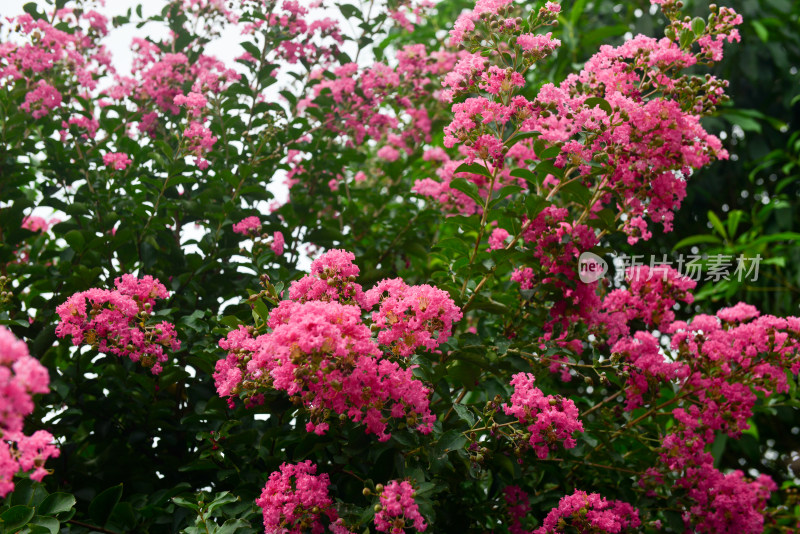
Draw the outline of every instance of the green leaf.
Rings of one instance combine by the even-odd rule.
[[[516,177],[524,179],[529,183],[535,186],[540,185],[542,180],[539,177],[544,178],[544,175],[534,173],[527,169],[515,169],[510,172],[510,175]]]
[[[537,174],[541,176],[539,183],[544,180],[547,174],[551,174],[556,177],[561,178],[563,177],[563,169],[559,168],[555,166],[552,160],[542,160],[536,165],[535,169]]]
[[[718,466],[726,447],[727,441],[727,435],[723,434],[718,434],[711,448],[711,453],[714,459],[714,463],[715,467]]]
[[[259,297],[255,302],[254,311],[262,321],[267,321],[269,317],[270,312],[269,308],[265,302]]]
[[[58,534],[60,530],[60,523],[57,519],[50,517],[45,517],[40,515],[35,517],[30,521],[29,525],[36,525],[41,527],[49,534]]]
[[[355,6],[348,4],[340,4],[338,7],[342,14],[347,18],[354,18],[361,19],[362,11]]]
[[[109,488],[102,492],[93,499],[89,506],[89,515],[96,524],[103,527],[107,522],[112,513],[114,508],[121,498],[124,486],[120,484]]]
[[[79,252],[83,250],[85,243],[84,237],[79,230],[71,230],[64,235],[65,240],[71,248],[77,252]]]
[[[23,5],[23,11],[31,15],[35,20],[44,19],[46,20],[46,16],[38,11],[38,7],[36,2],[30,2]]]
[[[14,531],[27,524],[34,515],[35,511],[34,508],[22,505],[18,505],[10,508],[0,515],[0,519],[4,528],[4,533],[9,533]]]
[[[76,499],[72,494],[60,492],[57,492],[49,495],[41,504],[36,511],[42,515],[53,515],[69,511],[76,505]]]
[[[465,194],[477,203],[481,206],[484,202],[479,193],[477,186],[472,182],[463,178],[456,178],[451,181],[449,185],[450,187],[459,191]]]
[[[216,534],[236,534],[239,529],[248,529],[251,525],[247,522],[241,519],[229,519],[217,530]]]
[[[691,27],[695,37],[700,37],[704,32],[706,28],[706,21],[700,17],[696,17],[692,20]]]
[[[209,513],[213,511],[222,506],[236,502],[240,499],[239,498],[227,491],[217,494],[212,502],[208,504],[207,509]]]
[[[453,404],[453,408],[456,413],[460,419],[464,420],[469,426],[473,426],[476,420],[475,417],[469,409],[468,407],[462,404],[457,403]]]
[[[486,167],[480,164],[473,163],[471,164],[461,164],[454,172],[456,173],[465,172],[482,175],[486,177],[491,178],[492,176]]]
[[[611,115],[613,111],[610,103],[606,100],[600,97],[589,97],[584,101],[584,105],[588,107],[600,107],[607,115]]]
[[[31,505],[32,503],[34,492],[35,482],[27,478],[18,481],[15,485],[14,491],[10,497],[10,505]],[[20,326],[27,326],[24,321]],[[9,322],[4,322],[1,324],[12,324]]]
[[[683,29],[680,34],[679,45],[681,49],[686,49],[694,42],[695,38],[694,33],[687,29]]]
[[[561,187],[560,191],[568,198],[568,200],[576,202],[582,206],[586,207],[590,201],[592,197],[590,190],[583,184],[576,180],[577,181],[570,182]]]
[[[765,26],[758,20],[752,20],[751,23],[754,30],[756,34],[762,42],[767,43],[769,40],[769,32]]]
[[[708,213],[708,218],[716,232],[720,234],[723,238],[727,240],[728,236],[726,231],[722,223],[717,215],[713,211],[709,210]]]
[[[463,448],[468,440],[462,433],[456,430],[449,430],[443,434],[436,444],[436,451],[435,456],[439,458],[446,456],[449,452]]]
[[[182,497],[172,497],[172,501],[178,506],[190,509],[196,512],[200,512],[200,508],[197,503],[198,502],[188,500]]]
[[[521,187],[514,185],[509,185],[503,187],[497,192],[495,201],[490,205],[490,207],[498,202],[506,199],[507,197],[515,195],[519,193],[523,190]]]
[[[681,240],[676,244],[674,245],[673,250],[676,250],[682,248],[699,244],[721,244],[722,240],[718,237],[710,234],[701,234],[699,235],[690,236]]]
[[[729,213],[727,221],[727,225],[728,233],[732,240],[736,234],[738,227],[740,221],[744,214],[742,210],[734,210]]]

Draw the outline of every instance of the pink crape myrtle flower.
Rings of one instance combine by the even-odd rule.
[[[391,146],[386,145],[379,149],[376,155],[380,158],[387,161],[392,162],[396,161],[399,157],[399,151],[395,148]]]
[[[378,435],[379,441],[387,441],[391,435],[388,430],[390,419],[403,419],[406,425],[424,434],[430,433],[435,418],[429,407],[430,390],[412,375],[414,366],[404,368],[397,362],[386,359],[362,318],[362,306],[369,307],[360,285],[355,282],[360,269],[353,262],[354,254],[343,250],[330,250],[312,262],[311,273],[290,286],[289,300],[281,301],[267,319],[268,333],[254,337],[252,328],[241,326],[218,343],[228,354],[217,362],[214,377],[218,393],[233,406],[235,398],[243,398],[247,406],[260,403],[264,391],[272,389],[285,392],[311,416],[305,430],[321,435],[329,431],[329,415],[334,414],[364,425],[366,433]],[[449,333],[454,310],[460,314],[445,293],[428,286],[419,286],[420,293],[399,281],[408,293],[405,306],[415,309],[421,319],[415,323],[411,317],[405,325],[423,334],[420,343],[435,344],[440,341],[430,338],[430,331],[436,331],[441,340]],[[376,304],[381,295],[379,291],[371,294],[370,299]]]
[[[24,217],[21,226],[22,228],[33,232],[46,233],[52,225],[56,224],[61,221],[55,217],[49,221],[41,217],[31,215]]]
[[[329,524],[330,531],[336,534],[351,534],[338,517],[328,490],[330,483],[329,476],[325,473],[317,475],[317,467],[310,459],[297,464],[283,463],[278,470],[271,474],[256,503],[262,510],[265,533],[300,534],[306,533],[321,534],[326,531],[325,524]]]
[[[103,155],[103,161],[105,165],[112,168],[116,170],[124,170],[133,162],[126,153],[121,153],[113,152]]]
[[[488,248],[489,251],[504,249],[506,245],[504,244],[510,235],[505,229],[499,228],[495,228],[492,232],[488,240],[489,247]]]
[[[55,309],[61,320],[56,328],[56,335],[61,338],[71,335],[74,345],[88,344],[99,351],[128,357],[135,362],[141,362],[143,366],[151,368],[152,374],[158,374],[169,357],[165,349],[180,350],[180,345],[174,325],[165,321],[154,324],[149,320],[157,299],[164,299],[168,297],[167,289],[156,279],[148,275],[139,279],[129,273],[115,280],[115,290],[107,290],[94,288],[74,294]],[[87,311],[87,302],[92,306]]]
[[[379,496],[381,509],[375,515],[374,521],[377,531],[393,534],[404,534],[408,528],[412,528],[417,532],[423,532],[427,529],[427,525],[414,499],[415,495],[414,487],[407,481],[399,481],[393,480],[385,486]]]
[[[336,249],[328,251],[312,262],[310,274],[291,284],[289,290],[289,299],[303,302],[311,300],[336,301],[351,304],[363,304],[364,294],[361,285],[355,281],[361,269],[353,263],[356,255],[347,251]]]
[[[576,490],[573,494],[563,497],[559,502],[558,507],[551,510],[545,518],[541,527],[535,530],[533,534],[555,534],[563,532],[600,533],[617,534],[627,532],[631,533],[636,532],[641,523],[638,515],[638,511],[629,504],[621,501],[609,501],[598,494],[594,493],[589,494],[584,491]]]
[[[62,96],[59,91],[44,80],[39,80],[35,88],[26,94],[25,101],[19,108],[30,113],[34,119],[42,118],[52,110],[60,106],[62,102]]]
[[[378,341],[381,345],[391,346],[394,353],[403,356],[410,356],[419,346],[431,351],[448,340],[452,331],[452,325],[463,317],[461,311],[446,292],[429,285],[408,286],[400,279],[385,279],[365,293],[365,308],[370,309],[379,304],[379,309],[372,314],[373,324],[379,328]]]
[[[579,413],[576,406],[572,400],[550,395],[545,396],[540,389],[533,386],[535,378],[529,373],[517,373],[512,378],[511,385],[515,387],[509,404],[504,404],[503,409],[506,414],[517,417],[522,425],[527,425],[527,429],[531,434],[529,444],[534,450],[540,459],[547,458],[550,450],[555,449],[557,444],[561,443],[565,449],[574,448],[577,443],[573,436],[574,432],[583,432],[583,426],[578,417]]]
[[[258,403],[249,398],[268,388],[283,391],[303,405],[311,418],[305,429],[323,436],[329,428],[327,413],[339,414],[364,425],[367,433],[377,435],[380,442],[390,439],[387,420],[400,417],[410,426],[425,434],[430,432],[435,418],[430,411],[429,402],[430,391],[412,375],[412,368],[403,369],[398,363],[386,360],[371,337],[369,328],[361,321],[361,308],[334,301],[313,300],[302,302],[284,300],[271,313],[267,324],[271,331],[254,339],[242,326],[219,343],[229,351],[226,358],[218,361],[214,376],[219,395],[232,399],[244,392],[250,404]]]
[[[190,92],[186,95],[179,94],[174,97],[174,104],[177,106],[184,106],[189,110],[190,116],[199,117],[208,103],[207,99],[201,94],[194,92]]]
[[[283,255],[285,242],[283,234],[279,231],[274,231],[272,243],[270,246],[271,250],[278,256]]]
[[[233,232],[243,235],[250,235],[258,233],[258,232],[261,227],[261,222],[259,218],[255,216],[250,216],[233,225]]]
[[[31,356],[25,343],[15,337],[11,331],[0,325],[0,432],[2,436],[0,443],[0,497],[4,497],[14,489],[14,478],[20,471],[31,471],[30,478],[39,482],[49,472],[43,465],[48,458],[58,457],[60,452],[53,444],[54,438],[48,431],[38,430],[29,436],[23,433],[24,418],[33,412],[34,406],[32,395],[49,393],[49,375],[46,368],[36,359]]]
[[[527,534],[528,531],[523,528],[522,521],[531,510],[529,495],[519,487],[514,485],[508,485],[503,490],[503,498],[506,504],[506,508],[510,523],[508,527],[510,534]]]

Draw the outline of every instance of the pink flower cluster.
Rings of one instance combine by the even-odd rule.
[[[513,183],[509,174],[502,171],[511,161],[515,167],[529,169],[540,161],[530,139],[510,144],[496,134],[505,131],[536,133],[545,146],[559,149],[553,164],[567,172],[575,169],[584,178],[584,186],[608,192],[594,197],[588,212],[595,213],[607,206],[626,213],[622,225],[631,244],[651,236],[645,217],[671,230],[673,215],[685,196],[686,180],[693,170],[728,156],[719,139],[705,131],[700,120],[724,100],[725,83],[713,77],[703,78],[687,76],[682,71],[703,62],[721,59],[721,42],[739,39],[734,28],[742,19],[731,10],[724,10],[697,40],[701,50],[697,53],[668,38],[654,39],[639,35],[618,47],[604,46],[586,64],[581,73],[571,75],[559,85],[544,84],[533,101],[520,95],[525,72],[533,63],[552,53],[559,44],[550,34],[523,33],[506,0],[479,0],[472,12],[460,16],[451,33],[451,43],[458,44],[468,37],[479,22],[485,24],[492,41],[508,43],[503,53],[518,54],[516,71],[496,67],[498,49],[480,49],[486,37],[482,34],[470,43],[472,53],[464,55],[444,80],[443,100],[449,101],[463,93],[486,92],[452,105],[453,120],[445,129],[445,147],[459,146],[466,162],[480,161],[495,178],[496,187]],[[450,190],[446,174],[439,183],[426,179],[415,185],[416,192],[440,201],[450,210],[457,195]],[[552,197],[566,180],[550,176],[536,193]],[[551,22],[559,10],[542,7],[534,26]],[[688,24],[673,19],[672,25]]]
[[[450,38],[449,42],[450,46],[457,46],[462,43],[466,36],[470,33],[475,30],[475,23],[488,15],[496,15],[504,8],[512,3],[511,0],[477,0],[475,6],[471,12],[465,13],[459,16],[450,32]]]
[[[249,235],[258,233],[258,232],[261,227],[261,222],[259,218],[255,216],[249,216],[239,222],[234,224],[232,228],[234,233],[237,233],[243,235]]]
[[[281,10],[275,9],[269,14],[266,21],[259,19],[249,28],[245,28],[246,34],[266,23],[267,27],[279,37],[276,41],[277,46],[273,53],[277,63],[284,62],[291,64],[295,64],[302,60],[310,64],[328,66],[344,41],[339,26],[338,22],[328,17],[309,21],[308,17],[314,4],[306,5],[296,0],[287,0],[281,4]]]
[[[53,218],[48,221],[41,217],[31,215],[23,218],[21,227],[32,232],[46,233],[50,227],[61,221],[57,218]]]
[[[272,244],[270,245],[271,249],[277,257],[283,255],[284,250],[285,242],[283,234],[279,231],[275,231],[273,234]]]
[[[38,119],[46,116],[61,106],[63,101],[62,93],[70,89],[56,84],[53,80],[64,77],[77,81],[75,88],[83,91],[96,89],[99,76],[110,68],[110,59],[106,50],[99,43],[99,39],[107,33],[105,17],[93,11],[62,9],[55,12],[51,20],[35,19],[28,13],[15,17],[10,17],[1,24],[18,35],[4,40],[0,47],[0,85],[19,83],[25,87],[27,94],[20,108]]]
[[[531,373],[517,373],[512,378],[511,384],[515,388],[510,400],[510,405],[504,404],[503,409],[506,414],[514,416],[524,425],[528,425],[526,431],[530,433],[529,444],[540,459],[547,458],[550,450],[556,450],[556,445],[560,443],[566,450],[576,446],[576,442],[573,436],[574,432],[583,432],[583,425],[578,418],[579,413],[573,401],[559,396],[545,395],[533,385],[535,378]]]
[[[317,467],[310,460],[296,464],[283,463],[278,470],[271,474],[256,503],[262,510],[265,533],[304,534],[308,532],[315,534],[321,534],[326,531],[325,523],[329,523],[328,527],[333,534],[351,534],[339,518],[328,492],[330,482],[327,473],[316,475]],[[328,519],[323,522],[323,517]]]
[[[707,450],[720,432],[735,438],[748,428],[757,397],[755,390],[767,395],[789,391],[786,368],[796,375],[800,369],[800,317],[779,318],[760,315],[753,306],[741,304],[720,310],[715,316],[698,315],[690,322],[674,321],[666,331],[671,335],[671,347],[684,367],[681,393],[692,400],[673,409],[674,424],[662,441],[661,463],[650,473],[657,480],[666,476],[673,477],[676,485],[687,492],[685,503],[689,511],[683,519],[697,531],[706,533],[730,530],[746,533],[762,532],[764,524],[763,514],[770,491],[777,489],[771,479],[764,474],[754,481],[747,480],[740,471],[724,475],[713,466],[715,460]],[[646,486],[649,482],[644,478],[641,483]]]
[[[364,301],[364,294],[361,285],[355,282],[360,270],[353,262],[355,255],[348,251],[333,249],[324,254],[312,262],[309,275],[304,276],[290,285],[288,297],[292,300],[301,302],[312,301],[337,301],[347,304],[363,305]]]
[[[4,327],[0,326],[0,417],[0,497],[4,497],[14,489],[13,477],[20,471],[31,471],[30,478],[39,482],[48,472],[43,465],[48,458],[59,456],[59,451],[53,444],[53,436],[47,431],[39,430],[28,436],[23,433],[23,422],[25,417],[32,413],[34,405],[31,395],[49,393],[49,376],[45,367],[29,354],[27,346]]]
[[[448,340],[453,324],[462,318],[461,310],[457,307],[447,292],[428,285],[409,286],[400,279],[385,279],[365,293],[364,303],[366,308],[372,308],[379,303],[379,309],[372,314],[373,325],[379,327],[378,342],[383,345],[390,346],[393,353],[409,357],[419,346],[432,350]]]
[[[191,121],[189,125],[184,131],[184,141],[188,152],[194,155],[195,159],[195,163],[199,169],[204,170],[208,168],[209,163],[205,158],[217,140],[217,137],[212,135],[211,130],[198,121]]]
[[[180,344],[173,324],[163,321],[153,325],[149,322],[156,300],[169,297],[166,288],[156,279],[148,275],[140,279],[125,273],[121,278],[115,279],[115,290],[107,290],[94,288],[74,294],[55,309],[61,320],[55,329],[58,337],[72,336],[74,345],[87,344],[100,351],[128,357],[135,362],[141,362],[144,367],[151,368],[152,374],[158,374],[169,357],[164,349],[179,350]],[[87,311],[87,302],[92,306]]]
[[[506,245],[506,241],[510,235],[505,229],[499,228],[495,228],[492,232],[488,240],[489,247],[488,251],[504,249]]]
[[[289,287],[290,300],[282,301],[270,314],[267,325],[270,331],[257,337],[242,325],[219,343],[229,354],[218,362],[214,376],[219,396],[228,397],[231,406],[235,397],[243,396],[248,405],[260,403],[262,392],[268,389],[284,391],[309,413],[311,420],[306,427],[307,431],[322,435],[329,429],[328,416],[333,412],[365,425],[367,433],[376,434],[382,442],[389,439],[388,424],[390,419],[404,418],[407,425],[425,433],[430,432],[435,418],[429,407],[429,390],[413,377],[413,367],[405,368],[385,358],[362,319],[362,306],[367,310],[379,301],[386,285],[380,285],[366,295],[355,280],[359,272],[352,253],[340,250],[331,250],[312,262],[311,273]],[[398,289],[375,314],[379,342],[399,347],[396,352],[406,354],[418,346],[433,348],[448,338],[454,321],[462,315],[445,293],[429,286],[407,286],[401,280],[388,281]]]
[[[626,279],[629,284],[629,289],[614,289],[603,299],[602,308],[607,314],[606,319],[600,322],[605,331],[610,343],[614,343],[620,336],[629,334],[629,324],[638,319],[644,322],[646,326],[662,329],[673,322],[675,318],[673,307],[680,301],[690,305],[695,299],[691,293],[697,283],[690,278],[683,276],[676,270],[668,266],[660,266],[652,268],[644,265],[626,270]]]
[[[412,528],[417,532],[424,532],[428,527],[415,501],[415,491],[410,482],[393,480],[388,483],[380,494],[379,498],[381,509],[375,515],[374,521],[377,531],[393,534],[404,534],[408,528]]]
[[[450,182],[457,178],[463,178],[473,183],[478,189],[480,197],[484,199],[490,194],[506,185],[517,185],[518,179],[509,176],[510,169],[496,170],[490,163],[488,168],[497,172],[499,177],[491,189],[491,181],[483,174],[466,171],[456,171],[463,163],[469,163],[470,159],[451,159],[446,153],[438,154],[439,160],[436,171],[438,181],[431,178],[426,178],[416,181],[411,190],[418,194],[432,199],[448,210],[468,215],[482,212],[482,206],[466,194],[450,187]],[[487,147],[486,158],[491,158]],[[472,154],[473,161],[476,154]]]
[[[44,80],[39,80],[34,89],[26,94],[25,101],[19,108],[31,113],[34,119],[37,119],[45,116],[52,110],[60,106],[62,102],[62,96],[60,92]]]
[[[629,374],[625,388],[626,410],[632,410],[645,404],[644,394],[657,393],[667,384],[677,387],[672,411],[673,423],[661,441],[660,461],[639,482],[653,496],[675,487],[682,491],[679,500],[685,509],[684,520],[689,530],[705,533],[725,531],[749,533],[761,532],[764,527],[764,512],[770,491],[777,489],[771,479],[764,475],[750,481],[740,471],[724,474],[714,467],[714,459],[708,451],[720,433],[736,439],[748,428],[759,391],[767,396],[789,391],[786,369],[796,375],[800,369],[800,318],[761,316],[755,307],[743,303],[719,310],[716,315],[697,315],[690,321],[675,321],[673,307],[679,300],[691,304],[694,282],[665,267],[650,269],[646,267],[628,271],[629,288],[612,291],[602,303],[609,326],[597,334],[611,344],[612,358]],[[630,324],[640,322],[670,337],[668,349],[649,331],[630,332]]]
[[[524,222],[527,226],[522,235],[523,244],[531,249],[536,270],[530,267],[518,267],[510,279],[519,283],[521,289],[535,289],[543,293],[537,297],[544,301],[553,301],[549,312],[551,319],[544,324],[544,341],[556,340],[560,346],[569,346],[576,350],[581,350],[580,340],[570,340],[570,329],[577,324],[595,324],[599,320],[597,310],[600,305],[600,300],[596,293],[597,283],[585,283],[579,280],[578,259],[583,251],[589,250],[598,243],[594,229],[586,225],[567,222],[569,213],[566,208],[548,206],[533,220]],[[562,367],[556,365],[551,369],[565,371]],[[569,375],[562,372],[562,378],[569,381]],[[552,287],[551,292],[545,292],[547,287]]]
[[[558,507],[551,510],[544,520],[542,526],[534,531],[535,534],[553,534],[571,532],[586,534],[604,533],[615,534],[626,532],[638,532],[637,528],[641,525],[637,510],[628,503],[621,501],[609,501],[596,493],[589,494],[581,490],[576,490],[573,494],[565,496],[559,501]]]
[[[428,403],[429,390],[412,377],[411,369],[402,369],[397,363],[382,359],[377,346],[370,338],[369,328],[361,322],[360,311],[357,307],[333,302],[310,301],[305,303],[284,301],[270,316],[271,331],[252,340],[245,338],[241,329],[228,336],[227,345],[245,348],[239,352],[229,352],[227,359],[218,361],[214,377],[221,396],[234,396],[241,391],[257,393],[268,388],[284,391],[306,409],[312,419],[306,427],[307,431],[323,435],[329,427],[326,419],[331,412],[345,416],[366,426],[366,432],[378,435],[381,441],[389,440],[390,434],[386,432],[389,418],[404,418],[407,424],[424,433],[430,432],[433,419]],[[253,349],[252,356],[246,350]]]
[[[175,96],[174,103],[177,106],[184,106],[189,110],[189,114],[195,117],[200,117],[208,102],[204,95],[192,91],[186,95],[180,94]]]
[[[124,153],[108,153],[103,156],[103,161],[105,165],[112,168],[116,170],[125,170],[132,162],[128,155]]]

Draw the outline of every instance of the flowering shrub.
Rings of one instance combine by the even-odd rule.
[[[796,531],[797,374],[800,370],[800,320],[763,300],[748,304],[755,286],[726,279],[711,288],[658,258],[676,244],[766,255],[771,244],[798,240],[783,216],[796,201],[791,180],[774,185],[786,198],[761,196],[751,205],[736,175],[758,177],[760,165],[743,161],[726,184],[739,204],[707,185],[704,177],[736,165],[751,131],[777,122],[731,107],[741,91],[721,75],[742,38],[771,45],[786,14],[748,23],[731,7],[696,5],[690,18],[681,1],[657,0],[637,9],[612,2],[468,0],[307,3],[293,0],[164,0],[161,13],[145,17],[141,8],[110,19],[93,0],[34,2],[0,20],[0,352],[3,390],[0,408],[0,521],[10,531],[245,533],[466,532],[729,532]],[[690,235],[697,224],[697,197],[730,202],[725,223],[709,214],[710,235]],[[107,46],[117,27],[141,28],[131,42],[131,67],[124,70]],[[791,263],[772,257],[765,274],[783,281]],[[588,281],[582,268],[587,254],[604,272]],[[613,256],[645,253],[652,261],[621,265]],[[731,115],[740,129],[724,130]]]

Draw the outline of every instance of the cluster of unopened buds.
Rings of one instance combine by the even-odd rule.
[[[13,293],[7,289],[7,286],[9,281],[8,277],[4,275],[0,275],[0,304],[5,304],[9,303],[13,296]]]

